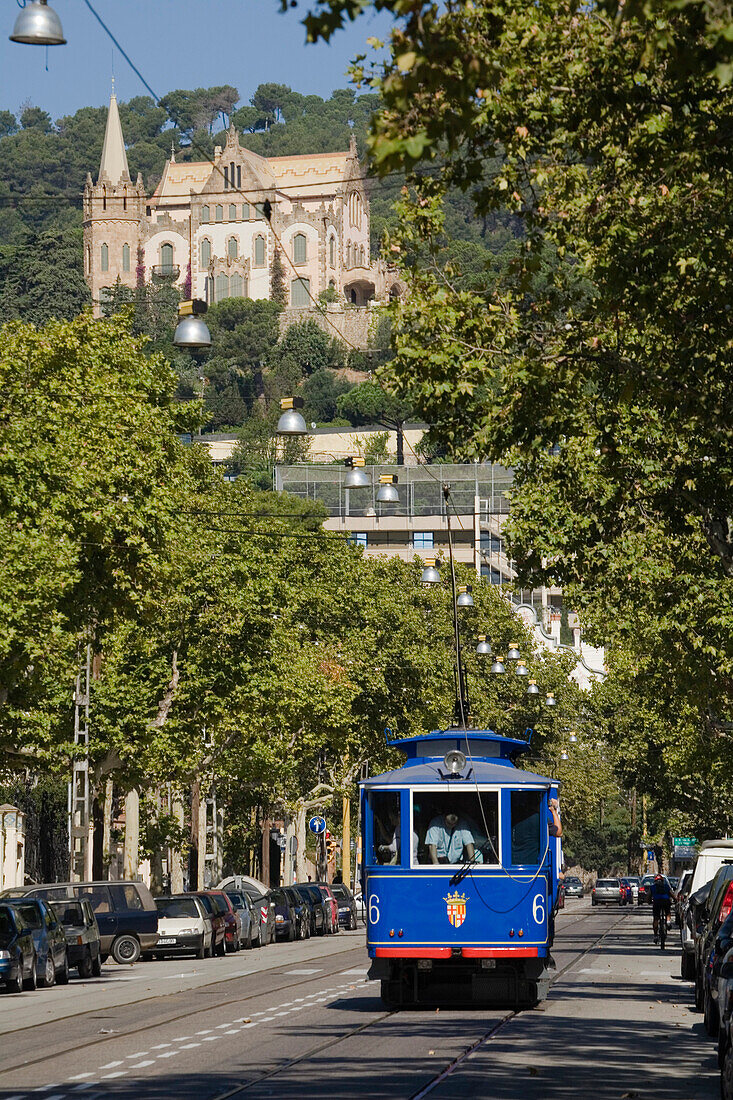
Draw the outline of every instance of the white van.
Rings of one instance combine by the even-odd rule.
[[[689,894],[690,899],[700,887],[711,881],[722,864],[726,862],[733,862],[733,839],[723,838],[703,842],[694,868]],[[681,967],[681,975],[683,979],[690,980],[694,977],[694,921],[688,900],[683,917],[680,930],[682,950]]]

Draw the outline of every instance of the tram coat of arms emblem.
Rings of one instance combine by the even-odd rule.
[[[447,903],[447,915],[450,922],[455,928],[459,928],[464,922],[466,918],[466,904],[469,899],[465,895],[459,894],[457,890],[452,894],[449,893],[443,900]]]

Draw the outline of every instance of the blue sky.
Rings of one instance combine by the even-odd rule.
[[[347,86],[346,70],[355,53],[366,52],[364,42],[369,35],[385,36],[389,25],[386,16],[366,18],[336,35],[330,45],[306,46],[300,20],[306,12],[301,8],[280,16],[278,0],[91,0],[95,7],[157,94],[162,95],[174,89],[232,84],[239,89],[242,104],[247,102],[258,84],[269,81],[288,84],[297,91],[327,97],[334,88]],[[98,106],[108,103],[113,63],[118,98],[125,100],[147,92],[81,0],[49,0],[62,21],[68,45],[46,49],[8,42],[18,10],[14,2],[0,5],[0,108],[15,112],[27,100],[49,112],[54,120],[85,105]]]

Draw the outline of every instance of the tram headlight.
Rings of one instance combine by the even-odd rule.
[[[466,764],[466,757],[464,753],[456,749],[451,749],[445,755],[444,760],[444,764],[446,768],[451,774],[456,775],[462,772]]]

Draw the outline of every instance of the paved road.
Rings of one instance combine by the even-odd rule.
[[[175,960],[126,968],[106,965],[102,979],[14,997],[0,995],[0,1100],[74,1100],[183,1100],[325,1097],[332,1098],[506,1098],[512,1100],[659,1098],[666,1100],[713,1100],[719,1088],[713,1046],[703,1035],[700,1017],[691,1012],[690,986],[676,978],[680,959],[674,950],[663,955],[650,943],[648,911],[595,910],[583,899],[559,914],[555,952],[558,969],[550,997],[539,1009],[518,1014],[483,1010],[386,1012],[380,1004],[377,984],[365,982],[366,964],[361,931],[202,962]]]

